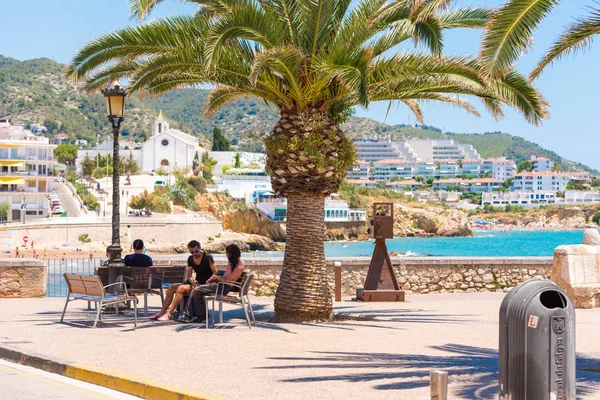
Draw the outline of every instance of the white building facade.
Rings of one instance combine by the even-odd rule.
[[[199,146],[198,138],[175,129],[169,127],[169,123],[165,119],[161,111],[153,126],[152,136],[142,145],[142,170],[150,172],[160,169],[174,170],[180,168],[188,168],[192,167],[194,158],[197,152],[199,159],[206,150]]]
[[[568,183],[571,179],[566,174],[547,171],[545,172],[522,172],[514,176],[513,191],[520,192],[562,192],[565,190]]]
[[[543,157],[538,157],[534,155],[530,156],[530,160],[532,164],[533,169],[531,170],[534,172],[544,172],[551,171],[553,166],[553,162],[551,162],[549,158]]]
[[[0,120],[0,203],[6,203],[10,205],[6,221],[17,221],[48,216],[49,212],[48,196],[53,190],[54,177],[52,174],[56,164],[53,153],[57,145],[49,144],[49,139],[42,136],[38,136],[20,126],[12,126],[8,120]]]

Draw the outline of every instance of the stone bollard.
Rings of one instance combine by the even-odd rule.
[[[586,245],[599,246],[600,246],[600,234],[597,229],[593,228],[589,228],[584,230],[584,234],[582,244]]]
[[[448,400],[447,396],[448,390],[447,391],[448,379],[448,373],[445,371],[430,371],[430,400]]]

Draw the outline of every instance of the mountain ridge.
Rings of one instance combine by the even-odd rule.
[[[52,134],[67,133],[71,140],[85,139],[93,143],[98,139],[98,135],[110,135],[111,131],[105,115],[104,100],[99,93],[87,94],[76,84],[63,77],[64,66],[46,58],[21,61],[0,55],[0,113],[0,117],[9,117],[14,122],[45,124]],[[168,117],[171,126],[198,137],[202,145],[210,146],[213,127],[218,125],[237,150],[254,151],[263,151],[261,138],[270,132],[277,120],[277,112],[259,99],[250,97],[233,102],[225,106],[209,119],[202,117],[202,108],[210,91],[204,89],[183,89],[154,98],[129,97],[126,104],[126,121],[122,129],[122,136],[128,139],[143,140],[149,136],[154,118],[160,109]],[[558,154],[526,139],[501,132],[489,132],[478,134],[444,133],[438,128],[430,126],[390,125],[372,119],[351,116],[342,127],[350,138],[387,137],[400,141],[414,138],[429,139],[453,139],[459,143],[473,145],[484,158],[505,156],[518,162],[529,159],[530,155],[544,156],[559,164],[566,170],[583,170],[598,174],[597,170],[577,162],[562,157]]]

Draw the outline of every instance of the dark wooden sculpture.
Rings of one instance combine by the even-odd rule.
[[[357,299],[363,301],[405,301],[404,291],[400,289],[397,279],[394,272],[385,241],[388,238],[393,238],[393,203],[374,203],[372,215],[370,221],[369,231],[375,240],[375,245],[364,287],[357,289]]]

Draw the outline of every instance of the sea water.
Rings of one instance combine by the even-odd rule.
[[[394,238],[386,241],[389,252],[398,252],[408,256],[477,257],[510,257],[533,256],[552,256],[555,248],[560,245],[573,244],[581,244],[583,236],[583,230],[552,231],[548,230],[538,231],[524,231],[513,230],[509,231],[477,231],[473,237],[463,237],[449,238],[445,237],[427,238]],[[325,242],[325,256],[330,257],[341,257],[372,256],[374,241],[363,241]],[[280,252],[256,252],[255,257],[278,257],[284,254]],[[253,257],[249,253],[243,257]]]

